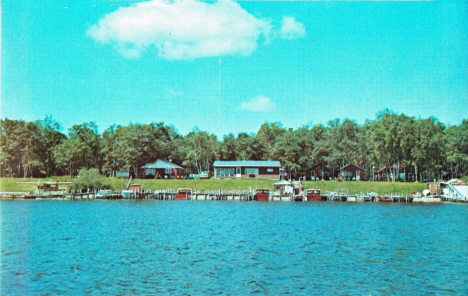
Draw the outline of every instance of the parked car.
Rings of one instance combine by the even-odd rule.
[[[202,179],[209,179],[210,177],[210,175],[208,171],[202,171],[201,173],[200,171],[199,178]]]

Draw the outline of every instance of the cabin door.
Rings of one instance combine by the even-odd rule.
[[[360,179],[360,171],[356,171],[356,181],[359,181]]]
[[[241,178],[241,169],[242,168],[238,167],[236,169],[236,178]]]

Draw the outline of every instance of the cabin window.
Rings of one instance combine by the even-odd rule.
[[[216,175],[219,177],[231,177],[235,176],[235,169],[233,168],[216,168]]]
[[[155,173],[155,169],[145,169],[145,175],[155,175],[156,171]]]
[[[273,171],[273,168],[267,168],[267,172],[269,173],[273,173],[274,169]]]
[[[253,174],[258,175],[259,173],[259,169],[257,168],[246,168],[245,170],[245,174]]]
[[[166,168],[165,171],[166,174],[171,174],[172,173],[172,169],[170,168]]]

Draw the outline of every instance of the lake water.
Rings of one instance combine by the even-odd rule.
[[[325,294],[380,295],[447,295],[468,294],[468,208],[466,204],[417,205],[411,204],[351,203],[322,202],[310,203],[216,201],[5,201],[1,202],[1,295],[51,294],[176,295],[221,294],[225,295],[266,294],[320,295]]]

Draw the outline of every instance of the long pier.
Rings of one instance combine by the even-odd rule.
[[[3,200],[24,200],[28,199],[45,200],[95,200],[99,199],[108,200],[124,199],[133,200],[176,200],[177,189],[161,189],[156,191],[145,190],[130,193],[125,196],[122,195],[121,191],[113,191],[101,196],[96,192],[76,193],[68,193],[58,196],[39,196],[30,195],[26,192],[0,192],[0,198]],[[333,192],[327,192],[321,195],[321,200],[331,202],[382,202],[405,203],[416,202],[418,199],[405,195],[391,194],[381,195],[364,193],[356,194],[349,194],[346,192],[335,191]],[[210,200],[223,201],[254,201],[255,190],[227,190],[221,189],[219,190],[194,190],[185,197],[189,200],[206,201]],[[452,196],[432,196],[425,198],[424,202],[430,202],[431,198],[439,199],[444,202],[464,203],[468,203],[468,199]],[[307,201],[306,196],[301,201]],[[272,200],[270,195],[270,202]]]

